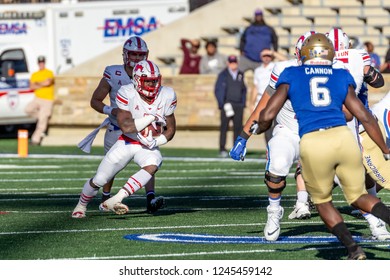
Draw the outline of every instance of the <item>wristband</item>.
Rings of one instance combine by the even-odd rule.
[[[243,139],[248,140],[250,136],[251,135],[249,135],[244,131],[243,130],[240,134],[240,135]]]
[[[137,130],[139,132],[141,131],[151,123],[154,121],[155,121],[155,117],[152,115],[148,115],[142,118],[134,119],[134,123]]]
[[[111,113],[113,109],[112,107],[105,105],[103,108],[103,113],[107,115],[111,115]]]
[[[166,144],[168,141],[165,135],[161,134],[161,135],[156,138],[155,137],[156,142],[156,146],[160,146]]]

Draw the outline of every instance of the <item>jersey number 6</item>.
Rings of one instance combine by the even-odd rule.
[[[328,77],[313,77],[310,81],[310,88],[311,100],[312,104],[316,107],[327,106],[331,103],[331,98],[329,90],[327,87],[320,85],[326,84],[327,80],[328,82]]]

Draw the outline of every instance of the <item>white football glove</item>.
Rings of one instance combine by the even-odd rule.
[[[160,123],[162,126],[166,126],[166,119],[165,117],[158,114],[154,114],[153,116],[155,117],[155,121],[156,123]]]
[[[137,137],[142,144],[150,149],[152,149],[157,146],[155,145],[157,144],[156,139],[155,140],[152,136],[152,131],[149,131],[148,136],[144,137],[141,133],[137,133]]]

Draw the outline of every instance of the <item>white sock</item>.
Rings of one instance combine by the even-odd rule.
[[[126,191],[128,193],[127,196],[131,195],[136,192],[140,189],[146,184],[147,184],[152,177],[148,172],[142,169],[130,177],[122,189]]]
[[[279,198],[274,198],[268,197],[270,207],[273,208],[278,208],[280,206],[281,196],[277,197]]]
[[[79,204],[84,205],[82,206],[87,206],[90,201],[95,197],[99,189],[97,188],[92,187],[90,184],[90,180],[88,180],[84,185],[82,192],[79,199]]]
[[[123,188],[119,190],[118,193],[111,198],[109,199],[116,202],[114,203],[121,202],[122,202],[123,199],[129,196],[129,193],[125,190]]]
[[[297,194],[297,202],[304,203],[306,203],[308,200],[308,192],[306,191],[298,191]]]

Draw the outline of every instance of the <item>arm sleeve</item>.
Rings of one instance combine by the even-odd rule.
[[[119,108],[123,110],[129,111],[128,104],[129,104],[129,100],[125,89],[125,86],[122,86],[118,91],[116,97],[116,102]]]
[[[169,101],[168,100],[169,105],[165,113],[166,116],[172,115],[174,112],[176,108],[177,104],[177,99],[175,91],[174,92],[172,88],[172,99],[171,97]]]
[[[109,67],[106,67],[103,73],[103,77],[108,83],[111,87],[113,87],[112,84],[112,83],[111,79],[112,75]]]

